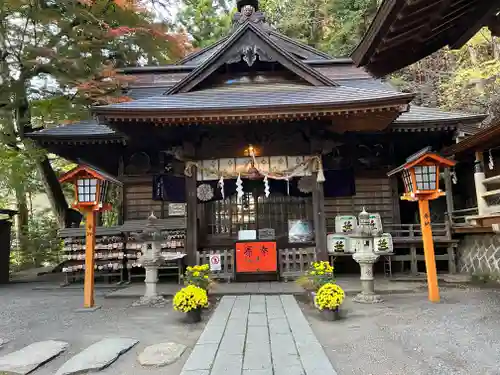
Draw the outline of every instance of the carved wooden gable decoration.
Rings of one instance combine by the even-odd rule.
[[[333,81],[301,61],[276,43],[270,36],[270,32],[264,23],[259,21],[260,18],[245,17],[241,23],[235,22],[236,28],[226,41],[222,43],[215,53],[187,76],[170,89],[166,94],[169,95],[191,91],[202,82],[213,74],[219,68],[224,64],[230,64],[237,63],[244,61],[250,70],[257,60],[264,62],[276,62],[305,81],[314,86],[339,86]]]

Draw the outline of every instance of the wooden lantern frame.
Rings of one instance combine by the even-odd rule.
[[[101,194],[105,184],[112,183],[121,185],[121,182],[115,178],[105,173],[85,165],[79,165],[59,178],[59,183],[72,183],[74,187],[76,198],[73,206],[83,212],[86,216],[85,231],[86,240],[85,255],[84,303],[84,309],[96,310],[94,298],[94,266],[96,222],[96,212],[100,212],[112,209],[111,204],[104,202],[105,196]],[[78,181],[83,179],[96,179],[95,201],[87,201],[83,202],[79,201]]]
[[[401,173],[406,192],[401,197],[401,199],[410,201],[429,200],[436,199],[446,194],[439,188],[440,172],[440,168],[445,168],[454,166],[457,162],[442,157],[435,153],[430,151],[430,147],[427,147],[411,156],[407,159],[406,163],[391,171],[386,175],[390,176]],[[435,167],[435,185],[434,189],[418,189],[419,180],[417,182],[416,171],[417,167]]]
[[[86,165],[79,165],[59,178],[59,183],[72,183],[75,191],[75,202],[73,203],[73,207],[84,211],[88,210],[97,211],[106,211],[111,209],[113,207],[108,203],[100,200],[105,200],[105,197],[101,197],[101,189],[109,182],[121,185],[121,182],[115,178],[104,173],[105,172],[98,171]],[[83,179],[96,179],[97,181],[95,197],[95,201],[83,202],[79,201],[78,186],[77,181]]]
[[[406,163],[386,174],[390,176],[401,173],[405,187],[405,192],[401,197],[402,200],[418,201],[419,206],[420,220],[426,267],[428,290],[428,297],[431,302],[439,302],[440,298],[439,294],[435,256],[432,234],[431,219],[429,205],[429,200],[434,200],[446,194],[439,189],[440,167],[453,167],[457,162],[442,157],[431,151],[430,147],[427,147],[407,158]],[[425,189],[419,190],[416,175],[416,167],[434,167],[435,179],[435,184],[434,188]],[[426,182],[430,183],[430,179]],[[425,181],[422,179],[421,183]]]

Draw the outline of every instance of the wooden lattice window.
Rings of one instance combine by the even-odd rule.
[[[299,219],[308,220],[312,220],[312,199],[309,197],[305,198],[274,194],[267,198],[263,195],[257,196],[252,193],[245,193],[240,201],[236,196],[229,197],[224,200],[206,203],[205,205],[206,219],[208,226],[208,235],[214,237],[228,237],[236,240],[239,230],[257,230],[267,228],[274,228],[277,239],[286,238],[288,234],[288,220],[295,220]]]

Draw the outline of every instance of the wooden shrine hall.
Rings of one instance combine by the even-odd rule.
[[[90,165],[114,176],[122,182],[119,222],[114,228],[97,228],[103,235],[121,245],[102,245],[104,249],[130,249],[125,234],[136,230],[152,211],[160,218],[165,231],[185,231],[165,235],[165,251],[186,252],[185,264],[206,263],[211,254],[220,254],[222,260],[221,277],[233,279],[237,243],[242,241],[271,243],[265,251],[275,251],[280,277],[286,278],[298,276],[312,259],[336,258],[338,272],[349,272],[351,259],[340,252],[328,253],[327,234],[336,232],[335,219],[342,216],[356,216],[364,207],[370,213],[379,214],[384,231],[392,234],[396,254],[381,262],[379,272],[392,273],[394,263],[398,264],[397,272],[417,272],[423,266],[422,243],[416,206],[399,200],[400,182],[395,178],[387,178],[387,172],[403,162],[407,156],[429,145],[435,150],[454,144],[457,135],[473,133],[485,116],[450,112],[412,105],[413,94],[402,93],[353,64],[351,59],[333,57],[281,34],[268,24],[256,0],[241,0],[230,33],[213,45],[189,55],[174,65],[125,68],[120,72],[132,78],[123,91],[132,101],[91,108],[92,120],[32,132],[29,136],[45,149],[73,161]],[[432,203],[433,219],[438,265],[442,270],[455,272],[455,243],[445,219],[446,199]],[[117,250],[102,262],[102,270],[131,268],[122,261],[124,251]],[[61,230],[63,236],[74,239],[82,229]],[[70,255],[75,266],[64,267],[72,273],[78,273],[78,255]],[[445,174],[444,187],[452,183],[449,174]]]

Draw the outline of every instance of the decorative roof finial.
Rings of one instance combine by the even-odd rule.
[[[237,4],[238,12],[234,14],[233,23],[236,27],[246,22],[250,22],[254,24],[262,25],[266,28],[270,27],[265,23],[265,16],[259,9],[259,4],[258,0],[237,0]]]
[[[251,6],[255,12],[259,10],[259,4],[258,0],[237,0],[237,8],[239,12],[243,12],[243,8],[247,6]]]

